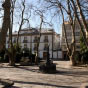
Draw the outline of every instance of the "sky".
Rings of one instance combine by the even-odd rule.
[[[62,21],[59,16],[57,16],[53,18],[52,22],[53,26],[51,27],[48,25],[44,25],[41,27],[46,28],[53,28],[57,33],[61,34],[62,32],[61,33],[62,25]],[[32,12],[30,19],[29,17],[30,26],[35,28],[38,27],[39,27],[40,23],[40,17],[38,14],[37,16]],[[13,31],[18,31],[19,27],[19,24],[17,23],[20,23],[21,18],[20,20],[21,14],[20,16],[20,11],[18,8],[16,11],[15,9],[15,14],[17,15],[14,16],[14,20]],[[43,3],[41,6],[38,2],[38,0],[25,0],[27,5],[30,6],[31,5],[36,6],[41,9],[42,7],[43,9]],[[55,12],[53,9],[50,13],[50,11],[47,11],[45,15],[44,14],[45,18],[44,21],[47,22],[49,22],[50,23],[52,18],[51,15],[51,14]],[[20,6],[21,1],[23,0],[17,0],[17,3],[20,3],[18,4],[16,4],[16,9],[19,5]],[[29,25],[27,22],[23,25],[23,28],[27,28]],[[25,11],[28,15],[30,10],[27,6],[27,10],[26,8],[27,11]],[[1,28],[2,20],[2,19],[0,19],[1,24],[0,25]],[[24,15],[24,18],[28,16]],[[4,1],[2,0],[0,0],[0,1]],[[0,6],[1,8],[1,3]],[[3,14],[3,11],[2,12]]]

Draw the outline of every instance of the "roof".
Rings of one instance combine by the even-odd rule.
[[[24,28],[26,29],[22,29],[20,32],[20,34],[34,34],[32,35],[36,34],[39,34],[40,32],[40,30],[37,28],[29,28],[31,29]],[[49,34],[47,33],[52,33],[53,31],[53,29],[48,29],[42,28],[41,30],[42,35],[44,33]],[[18,34],[18,31],[16,31],[12,34],[14,35]]]

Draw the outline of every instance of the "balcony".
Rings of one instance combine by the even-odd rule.
[[[23,40],[23,43],[28,43],[28,41],[27,40]]]
[[[33,47],[35,48],[32,50],[37,51],[37,47]]]
[[[14,40],[13,43],[16,43],[16,40]]]
[[[36,43],[40,41],[38,39],[33,39],[35,40],[32,42]]]
[[[47,50],[47,47],[44,47],[44,50]]]
[[[44,42],[48,42],[48,39],[44,39]]]
[[[8,45],[9,41],[9,39],[7,42]]]

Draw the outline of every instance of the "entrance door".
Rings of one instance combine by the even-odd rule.
[[[43,52],[43,59],[46,59],[47,57],[47,52]]]

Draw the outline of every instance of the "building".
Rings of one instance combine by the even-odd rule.
[[[46,55],[48,44],[49,46],[49,48],[50,58],[60,58],[61,56],[59,51],[58,53],[60,46],[60,34],[57,34],[57,33],[52,30],[54,29],[42,29],[41,32],[40,42],[39,47],[39,57],[42,58]],[[37,49],[37,45],[39,41],[39,35],[40,37],[39,33],[40,34],[39,30],[34,28],[29,28],[31,29],[23,29],[20,31],[19,38],[19,44],[20,44],[22,48],[28,48],[32,50],[32,53],[36,53]],[[13,34],[13,38],[12,39],[13,43],[16,43],[17,38],[17,34],[19,33],[15,32]],[[8,41],[9,41],[9,37],[7,35],[6,42],[6,48],[10,47],[9,46]]]
[[[76,47],[76,51],[80,51],[80,36],[81,32],[80,31],[80,27],[78,23],[76,21],[75,30],[75,39]],[[72,33],[71,26],[69,22],[65,22],[66,32],[67,36],[67,40],[70,47],[71,47],[72,37]],[[62,55],[64,59],[67,57],[67,50],[65,38],[64,31],[64,27],[62,25],[62,44],[61,42],[62,46],[61,44],[62,48],[62,51],[63,55]]]

